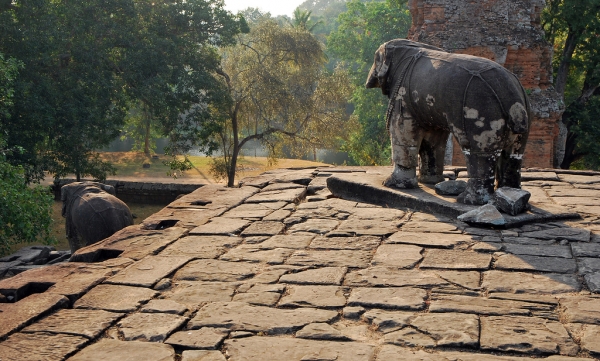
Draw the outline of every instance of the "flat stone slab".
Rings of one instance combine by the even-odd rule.
[[[591,353],[596,356],[600,355],[600,342],[597,341],[600,340],[600,325],[573,324],[568,324],[567,327],[572,334],[580,340],[580,344],[583,350],[587,351]]]
[[[463,296],[461,295],[436,295],[432,299],[428,310],[433,313],[442,312],[449,312],[472,313],[482,315],[516,315],[528,316],[535,312],[551,312],[553,309],[553,305],[532,303],[519,301],[495,299],[491,298]]]
[[[600,272],[600,258],[579,258],[578,261],[578,270],[580,274],[586,275],[588,274]]]
[[[554,294],[578,292],[583,288],[575,274],[559,274],[555,273],[541,274],[536,274],[521,272],[509,272],[493,270],[483,273],[483,278],[482,287],[488,290],[488,292],[505,292],[522,294],[523,293],[533,294],[537,295],[542,294]]]
[[[122,334],[125,341],[133,341],[135,340],[153,342],[163,342],[169,334],[183,325],[188,318],[177,315],[162,313],[134,313],[119,321],[117,325]]]
[[[294,249],[286,248],[263,249],[260,245],[243,244],[229,251],[220,257],[221,260],[232,261],[237,262],[241,261],[258,262],[263,262],[269,264],[282,264],[294,251]]]
[[[118,285],[102,284],[95,287],[74,304],[74,308],[103,310],[115,312],[130,312],[135,310],[143,303],[156,296],[158,292],[146,288]]]
[[[307,247],[310,243],[316,236],[315,234],[291,234],[287,235],[276,235],[256,245],[262,249],[288,248],[295,249],[303,249]]]
[[[311,323],[300,330],[296,333],[296,337],[306,339],[325,340],[349,341],[348,337],[345,336],[338,330],[326,323]]]
[[[581,175],[571,174],[558,174],[560,181],[564,182],[580,184],[589,184],[600,183],[600,176]]]
[[[333,219],[327,219],[316,218],[312,219],[309,219],[304,222],[292,225],[289,230],[290,233],[299,232],[307,232],[319,234],[325,234],[331,231],[337,227],[341,223],[337,220]]]
[[[421,350],[416,350],[412,348],[389,345],[384,345],[378,354],[376,361],[398,360],[409,361],[477,361],[485,360],[486,361],[527,361],[532,359],[526,356],[521,357],[513,356],[499,356],[491,354],[476,352],[471,353],[465,352],[428,352]],[[546,358],[540,358],[540,360],[551,361],[589,361],[589,358],[579,358],[563,356],[550,356]]]
[[[449,282],[441,278],[433,271],[406,270],[395,267],[374,266],[366,269],[359,270],[350,272],[346,275],[344,284],[348,286],[355,286],[362,287],[366,286],[373,287],[399,287],[410,286],[431,287],[448,285]]]
[[[156,361],[174,361],[175,353],[171,346],[161,343],[134,341],[122,341],[111,339],[103,339],[98,342],[86,348],[69,359],[69,361],[87,361],[110,360],[133,360]]]
[[[153,299],[143,306],[140,312],[151,313],[160,313],[182,315],[188,310],[186,306],[177,302],[171,300],[161,299]]]
[[[222,217],[231,218],[262,218],[267,216],[273,212],[273,209],[261,204],[243,204],[231,209],[220,216]]]
[[[490,266],[492,259],[492,255],[471,251],[455,250],[429,249],[425,255],[424,259],[420,266],[421,269],[432,268],[444,269],[467,270],[487,270]]]
[[[392,221],[380,219],[363,219],[355,216],[351,216],[346,220],[342,221],[338,228],[330,232],[333,235],[343,235],[360,236],[364,235],[381,236],[386,236],[398,231],[398,220],[392,220]]]
[[[269,334],[275,334],[288,333],[300,328],[310,323],[321,322],[329,322],[338,316],[338,312],[311,308],[283,309],[273,308],[261,306],[255,306],[240,302],[214,302],[203,306],[197,313],[194,318],[189,321],[187,327],[190,329],[198,329],[204,327],[210,327],[225,328],[235,331],[242,330],[256,332],[265,332]]]
[[[243,238],[239,237],[223,236],[187,236],[180,239],[170,245],[160,253],[161,256],[166,255],[186,255],[192,258],[198,258],[213,259],[221,255],[231,248],[238,245],[242,242]]]
[[[191,259],[189,256],[183,255],[181,256],[148,256],[141,260],[129,266],[117,274],[106,281],[107,283],[146,287],[151,287],[163,278],[177,270]]]
[[[371,262],[372,265],[383,266],[391,266],[401,268],[412,268],[423,259],[422,253],[423,248],[414,245],[392,244],[384,244],[377,248],[377,250]]]
[[[247,203],[280,202],[297,203],[306,196],[306,187],[301,188],[295,188],[279,190],[267,191],[262,191],[252,196],[244,201]]]
[[[401,232],[433,233],[461,234],[461,232],[456,225],[450,223],[425,221],[412,221],[412,220],[404,225],[402,225]]]
[[[311,269],[304,271],[282,275],[278,282],[284,283],[299,284],[328,285],[340,285],[347,271],[347,267],[320,267],[322,268]]]
[[[102,332],[108,328],[125,314],[121,313],[111,312],[101,310],[63,309],[25,328],[22,332],[28,333],[39,332],[44,332],[75,335],[82,336],[91,339],[98,337]]]
[[[383,242],[386,243],[397,243],[417,245],[427,247],[450,248],[463,244],[467,244],[474,243],[472,235],[462,234],[427,233],[401,231],[393,234]]]
[[[422,185],[416,189],[396,189],[383,186],[383,182],[391,172],[391,168],[389,172],[373,173],[369,174],[341,173],[333,175],[327,179],[328,188],[334,196],[349,200],[380,205],[395,208],[407,208],[429,213],[439,213],[454,218],[478,207],[458,203],[455,197],[441,197],[436,194],[433,188],[429,188]],[[580,218],[579,214],[571,211],[566,208],[544,203],[536,203],[532,199],[531,204],[531,211],[514,216],[503,214],[506,221],[505,227],[516,227],[527,223],[574,218]]]
[[[410,319],[408,323],[412,328],[405,327],[399,330],[388,333],[384,336],[384,342],[404,346],[419,347],[476,347],[479,342],[479,317],[475,315],[471,315],[458,313],[445,313],[443,314],[426,314],[416,315]]]
[[[567,322],[576,323],[596,324],[600,324],[600,297],[582,297],[575,296],[569,297],[560,298],[560,304],[563,309],[563,313]]]
[[[164,343],[181,347],[188,349],[216,350],[226,336],[227,334],[219,330],[212,328],[203,328],[196,330],[186,330],[173,333]]]
[[[225,357],[222,353],[218,351],[202,350],[186,350],[182,352],[182,361],[227,361]]]
[[[286,295],[282,297],[279,303],[279,306],[296,306],[305,307],[328,308],[343,307],[346,303],[346,299],[344,295],[344,291],[342,287],[334,286],[307,286],[295,285],[293,286],[288,286]]]
[[[530,245],[510,244],[506,244],[502,247],[504,251],[517,255],[525,255],[538,256],[551,257],[572,258],[571,247],[567,246],[562,246],[558,245],[554,246],[546,245]]]
[[[375,236],[343,237],[327,237],[319,236],[311,241],[309,248],[316,249],[335,249],[358,250],[372,250],[377,248],[381,242],[381,238]]]
[[[481,329],[480,346],[482,350],[512,352],[517,352],[531,354],[558,354],[571,356],[575,356],[580,349],[571,338],[565,328],[560,322],[534,317],[494,317],[481,317]]]
[[[254,276],[259,270],[259,266],[245,262],[232,262],[221,260],[205,260],[203,259],[190,262],[175,274],[174,280],[203,281],[207,281],[230,282],[242,280]]]
[[[572,252],[575,257],[593,257],[600,258],[600,243],[571,243]]]
[[[44,294],[33,294],[15,303],[0,303],[0,339],[13,332],[21,328],[26,324],[52,310],[60,308],[68,307],[69,301],[66,297],[59,294]]]
[[[255,221],[241,233],[241,236],[247,237],[254,236],[272,236],[276,235],[280,233],[285,229],[285,225],[283,223],[276,221]]]
[[[2,361],[37,361],[41,360],[48,361],[61,361],[83,347],[88,341],[86,337],[64,334],[41,333],[17,333],[12,335],[5,341],[0,344],[0,356]]]
[[[371,251],[353,250],[297,250],[287,259],[286,264],[303,266],[332,267],[343,267],[366,268],[371,260],[373,256]]]
[[[189,309],[194,310],[198,308],[202,304],[208,302],[220,302],[231,301],[236,289],[239,285],[239,283],[231,282],[202,282],[180,281],[168,292],[164,293],[163,296],[167,299],[186,305]]]
[[[376,346],[354,342],[343,342],[310,340],[294,338],[254,337],[248,338],[225,340],[225,348],[230,361],[257,360],[313,361],[322,360],[349,361],[368,361],[372,359]]]
[[[555,228],[538,231],[526,232],[522,232],[519,236],[525,237],[542,239],[549,240],[565,240],[577,242],[589,242],[591,233],[589,230],[581,228],[564,228]]]
[[[558,273],[573,273],[577,272],[577,265],[575,259],[570,259],[554,257],[543,257],[524,255],[515,256],[515,255],[506,254],[504,255],[500,255],[495,262],[495,268],[499,270],[505,270],[532,271]]]
[[[371,308],[403,309],[412,310],[420,310],[425,308],[425,299],[427,296],[427,292],[421,289],[408,287],[388,288],[380,288],[361,287],[353,289],[348,299],[348,306],[359,306]]]
[[[249,220],[232,218],[216,217],[210,220],[210,222],[192,229],[190,232],[191,235],[230,235],[239,233],[240,231],[251,223]]]

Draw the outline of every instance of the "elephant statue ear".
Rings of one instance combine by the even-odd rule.
[[[383,94],[384,95],[388,96],[389,94],[388,76],[391,59],[391,53],[387,48],[387,44],[383,44],[378,52],[378,55],[380,63],[377,72],[377,78]]]

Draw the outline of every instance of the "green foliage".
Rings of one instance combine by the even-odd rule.
[[[0,136],[0,184],[3,184],[0,188],[0,257],[9,254],[12,250],[13,245],[21,243],[34,243],[39,242],[47,244],[51,244],[54,240],[51,234],[51,218],[53,198],[48,189],[41,186],[31,187],[27,186],[23,168],[10,165],[6,160],[6,156],[19,149],[10,150],[6,149],[4,139]]]
[[[600,99],[600,39],[598,35],[600,31],[600,3],[596,0],[549,0],[542,16],[542,24],[546,33],[546,38],[555,48],[553,63],[554,71],[555,87],[558,93],[564,96],[566,107],[562,120],[568,131],[565,148],[565,156],[560,167],[568,169],[573,165],[595,169],[600,169],[598,160],[600,156],[600,148],[597,141],[600,137],[600,128],[598,124]]]
[[[365,90],[364,84],[376,50],[381,44],[390,40],[406,36],[411,22],[410,14],[404,1],[370,2],[364,3],[358,0],[352,0],[346,4],[348,10],[338,17],[339,28],[328,36],[328,48],[333,54],[349,64],[355,89],[352,98],[354,113],[355,127],[352,132],[349,141],[345,143],[343,149],[347,151],[356,164],[365,165],[389,165],[391,155],[389,135],[385,125],[385,116],[387,104],[387,99],[375,90]]]

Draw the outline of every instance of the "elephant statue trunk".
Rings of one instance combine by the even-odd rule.
[[[65,228],[72,254],[80,248],[97,242],[110,236],[121,229],[133,224],[133,217],[127,205],[116,197],[114,187],[96,182],[75,182],[61,187],[62,215],[66,219]]]
[[[454,136],[465,156],[469,179],[466,190],[458,196],[458,201],[468,204],[485,204],[492,198],[495,186],[520,188],[520,170],[531,121],[528,97],[516,76],[498,64],[487,59],[468,55],[448,53],[436,47],[403,39],[396,39],[381,45],[376,52],[366,83],[366,88],[381,88],[383,94],[389,98],[386,120],[391,136],[394,170],[385,182],[386,186],[401,188],[416,188],[419,180],[424,183],[436,183],[444,180],[443,171],[445,149],[449,133]],[[416,172],[417,165],[419,169],[418,179]]]

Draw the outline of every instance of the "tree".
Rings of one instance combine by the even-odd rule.
[[[549,0],[543,13],[542,24],[546,33],[546,38],[554,47],[555,52],[554,63],[555,76],[554,81],[555,89],[564,99],[566,107],[562,119],[567,138],[563,140],[565,155],[559,167],[566,169],[570,168],[575,162],[586,167],[600,168],[600,146],[597,141],[600,136],[600,127],[597,120],[600,113],[598,109],[600,92],[600,39],[598,35],[600,31],[600,3],[596,0]]]
[[[347,62],[352,70],[352,78],[355,86],[352,98],[354,109],[353,115],[356,126],[344,148],[356,163],[362,165],[372,165],[389,164],[391,155],[389,137],[385,122],[385,116],[387,103],[384,97],[372,90],[365,90],[364,85],[376,49],[383,43],[396,38],[405,37],[410,26],[411,20],[409,12],[404,1],[370,2],[364,3],[359,0],[352,0],[347,3],[347,11],[338,16],[339,28],[328,36],[328,47],[334,55]]]
[[[214,116],[222,121],[223,126],[216,139],[220,142],[221,157],[216,160],[215,167],[227,173],[228,186],[233,186],[239,152],[249,141],[256,140],[266,146],[273,158],[279,155],[284,145],[289,147],[297,154],[308,153],[317,148],[333,147],[336,141],[343,136],[344,123],[347,119],[346,102],[350,89],[347,74],[340,68],[330,75],[324,68],[325,59],[322,46],[306,29],[280,26],[274,21],[264,18],[253,27],[249,34],[240,36],[237,45],[223,49],[222,69],[218,73],[222,76],[232,100],[226,107],[214,111],[221,116]]]
[[[7,149],[1,123],[0,126],[0,184],[3,184],[0,188],[0,257],[10,253],[13,245],[24,242],[36,242],[51,243],[52,239],[50,231],[52,198],[47,189],[40,186],[28,188],[22,167],[16,167],[9,164],[6,160],[6,156],[12,152],[19,152],[21,148]],[[21,65],[17,60],[10,58],[5,60],[3,54],[0,53],[0,112],[5,118],[9,113],[12,106],[13,83],[16,75]]]

